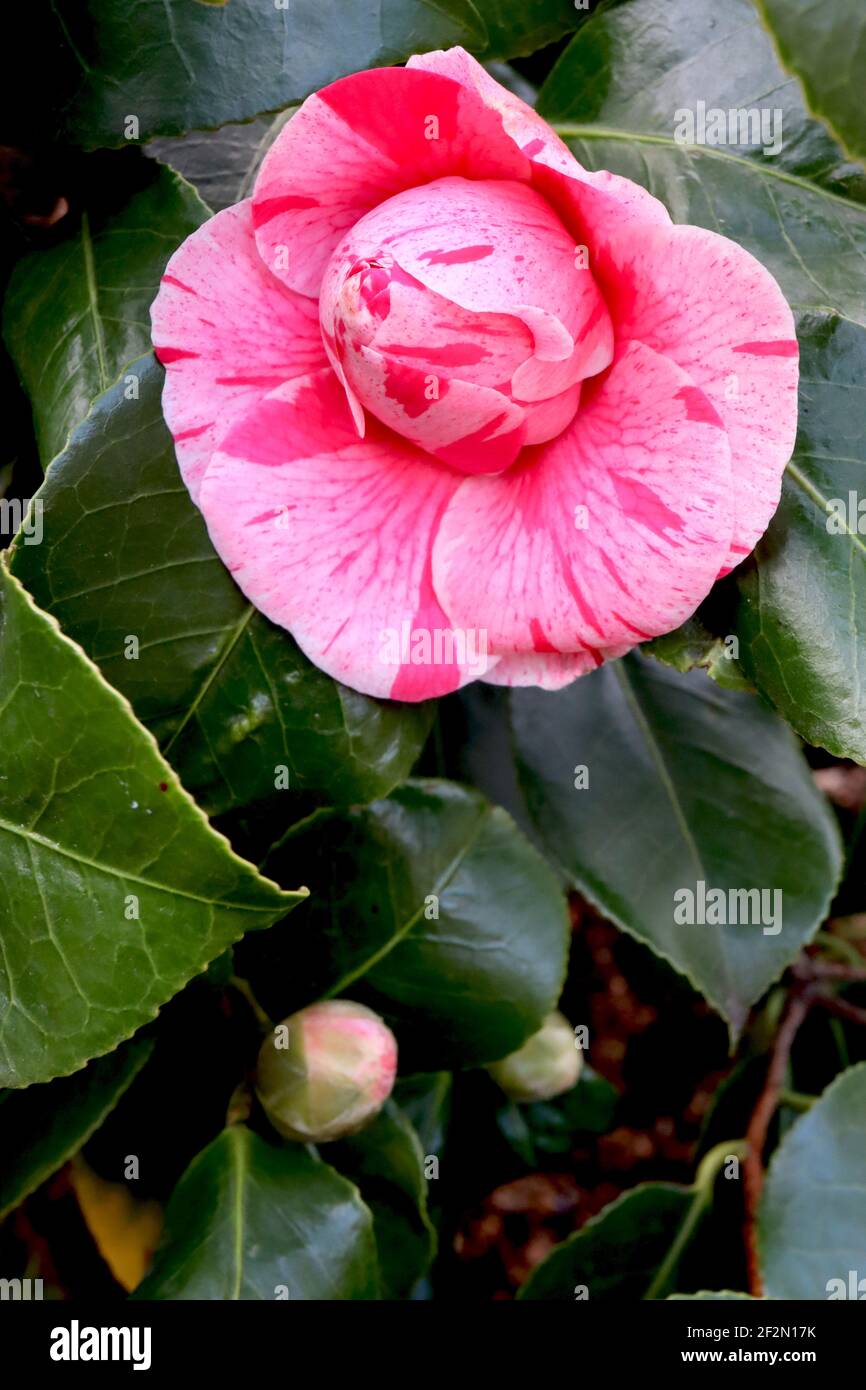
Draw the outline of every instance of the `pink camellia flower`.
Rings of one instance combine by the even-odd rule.
[[[744,249],[712,231],[673,224],[662,204],[628,179],[583,169],[545,122],[459,48],[345,78],[306,100],[266,156],[251,199],[217,214],[173,255],[153,309],[155,351],[167,368],[164,408],[186,484],[205,517],[214,546],[253,605],[292,633],[312,662],[359,691],[408,701],[441,695],[473,679],[556,688],[686,619],[723,574],[750,552],[774,513],[795,434],[798,356],[791,312],[771,275]]]

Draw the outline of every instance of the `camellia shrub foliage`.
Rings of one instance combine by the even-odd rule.
[[[857,1298],[866,1296],[866,121],[866,15],[859,0],[438,0],[32,0],[17,27],[10,64],[25,81],[5,107],[2,145],[5,423],[0,496],[0,1279],[37,1279],[50,1297],[170,1300]]]

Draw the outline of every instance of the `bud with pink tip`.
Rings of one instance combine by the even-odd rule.
[[[571,1024],[560,1012],[552,1012],[545,1020],[540,1030],[529,1038],[520,1049],[488,1067],[489,1074],[513,1101],[522,1102],[549,1100],[571,1089],[577,1082],[582,1066],[583,1055],[578,1045]]]
[[[324,1143],[358,1132],[378,1113],[393,1089],[397,1065],[397,1043],[391,1031],[377,1014],[363,1005],[346,1000],[325,1000],[310,1006],[285,1019],[264,1042],[258,1058],[257,1093],[270,1122],[282,1136],[299,1142]]]

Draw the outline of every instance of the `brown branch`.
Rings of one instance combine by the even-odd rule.
[[[838,995],[818,990],[813,996],[813,1002],[820,1005],[839,1018],[854,1024],[866,1026],[866,1008],[860,1007]]]
[[[844,983],[866,982],[866,963],[863,967],[837,962],[830,962],[819,958],[803,955],[791,967],[791,974],[799,981],[808,982],[823,980]]]
[[[757,1246],[757,1220],[759,1203],[764,1179],[763,1158],[769,1127],[779,1103],[779,1094],[785,1080],[791,1050],[795,1037],[811,1006],[814,991],[810,985],[804,985],[791,993],[771,1054],[764,1086],[751,1117],[746,1135],[747,1151],[743,1166],[745,1215],[744,1236],[750,1294],[760,1298],[763,1293]]]

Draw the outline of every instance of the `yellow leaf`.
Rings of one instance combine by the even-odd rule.
[[[100,1252],[116,1280],[129,1292],[135,1289],[148,1269],[161,1232],[163,1217],[161,1205],[154,1200],[141,1200],[135,1197],[128,1183],[111,1183],[93,1171],[79,1154],[70,1165],[70,1178],[85,1222]]]

